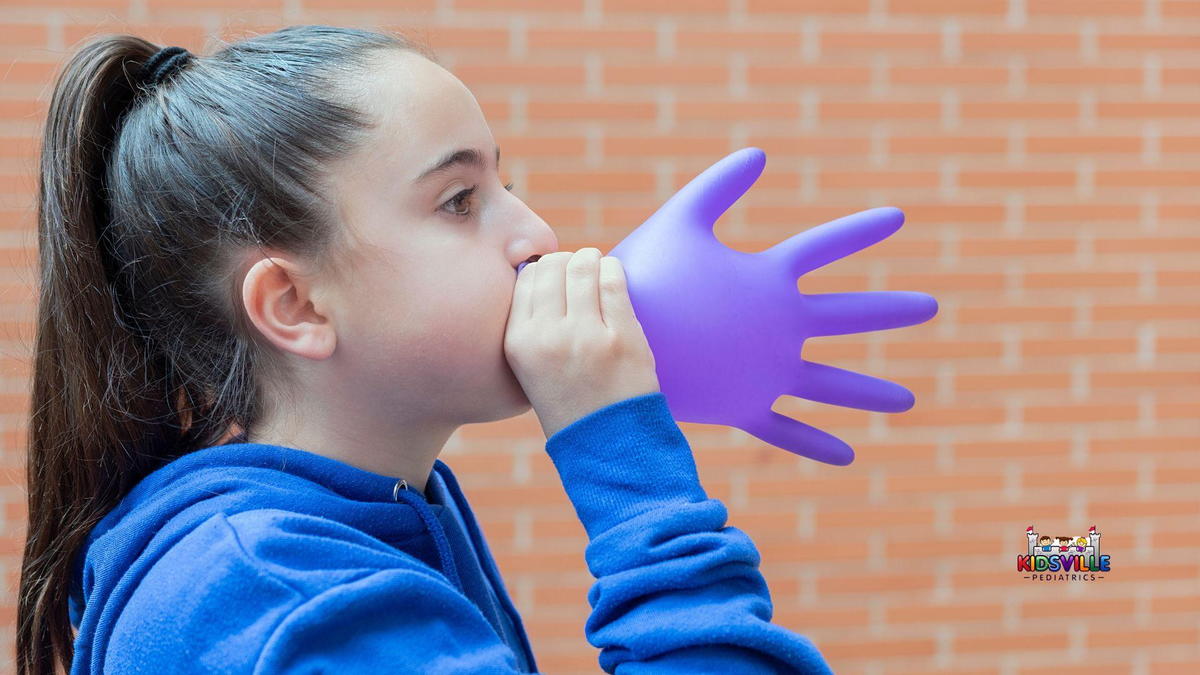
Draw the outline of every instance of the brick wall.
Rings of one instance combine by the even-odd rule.
[[[229,39],[294,23],[357,25],[417,32],[476,94],[503,149],[505,180],[556,229],[563,250],[595,245],[606,251],[696,173],[732,150],[754,144],[768,153],[759,183],[716,225],[717,236],[733,248],[753,252],[827,220],[875,206],[899,206],[908,220],[892,238],[802,278],[800,291],[922,290],[939,298],[940,314],[920,327],[810,340],[804,357],[901,382],[918,396],[914,409],[895,415],[837,408],[783,396],[773,408],[835,433],[855,446],[858,459],[846,468],[819,464],[765,445],[737,429],[683,423],[706,487],[759,546],[780,625],[812,637],[839,673],[1200,673],[1200,186],[1200,2],[1193,0],[397,0],[6,0],[0,4],[0,523],[0,564],[7,584],[0,596],[0,668],[11,668],[15,596],[25,517],[23,460],[36,259],[33,204],[37,145],[53,75],[79,43],[98,32],[126,32],[205,53],[211,35]],[[445,450],[480,518],[546,673],[597,672],[596,651],[583,638],[590,578],[583,561],[584,536],[545,453],[531,412],[508,421],[463,427]],[[1014,568],[1029,524],[1053,535],[1101,530],[1113,570],[1095,583],[1031,582]]]

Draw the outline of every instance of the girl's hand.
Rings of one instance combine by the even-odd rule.
[[[548,254],[525,266],[518,275],[504,341],[505,356],[538,417],[547,439],[573,422],[600,408],[637,395],[660,391],[653,355],[629,299],[623,267],[616,257],[602,256],[598,248],[588,247],[575,252],[563,251]]]

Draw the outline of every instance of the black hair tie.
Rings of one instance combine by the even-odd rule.
[[[186,48],[175,46],[169,46],[161,49],[148,59],[139,71],[138,78],[146,87],[152,89],[181,67],[191,60],[192,55]]]

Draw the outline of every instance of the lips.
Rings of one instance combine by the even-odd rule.
[[[525,266],[531,262],[534,262],[540,258],[540,255],[533,255],[528,259],[520,263],[517,268],[516,273],[519,275],[521,271]]]

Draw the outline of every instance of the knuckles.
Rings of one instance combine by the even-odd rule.
[[[551,325],[542,325],[536,320],[528,320],[524,325],[506,332],[503,346],[507,357],[517,362],[531,365],[559,367],[572,363],[601,364],[618,360],[633,351],[621,334],[601,324],[593,327],[581,327],[577,322],[560,320]]]

